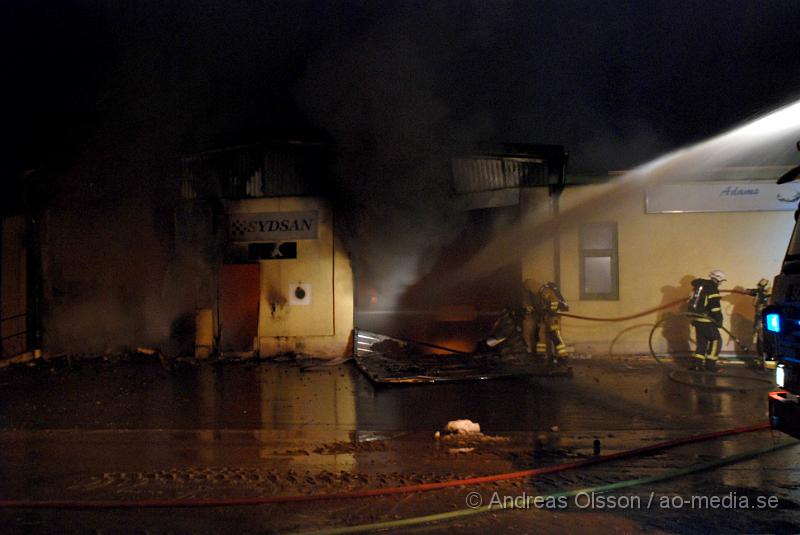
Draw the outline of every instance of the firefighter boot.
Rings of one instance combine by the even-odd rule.
[[[706,360],[705,356],[697,353],[691,354],[691,360],[687,368],[690,371],[701,371],[705,368]]]
[[[717,358],[714,358],[708,357],[705,362],[705,370],[708,371],[714,372],[718,371]]]

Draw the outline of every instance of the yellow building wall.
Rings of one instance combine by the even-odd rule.
[[[553,233],[544,233],[528,232],[522,234],[524,243],[520,244],[522,252],[521,261],[523,279],[535,290],[546,282],[556,280],[554,254],[555,241]],[[528,227],[537,228],[540,222],[544,222],[551,218],[553,213],[547,188],[527,188],[520,191],[520,208],[522,215],[522,224]]]
[[[607,186],[568,187],[561,196],[560,205],[563,220],[560,226],[560,274],[562,291],[570,306],[570,313],[583,316],[610,318],[629,316],[680,299],[687,299],[691,290],[690,283],[693,278],[706,277],[711,269],[722,269],[729,279],[720,286],[722,290],[753,288],[761,277],[771,280],[778,273],[794,223],[792,212],[734,212],[667,214],[646,214],[643,189],[620,190],[610,197],[603,194]],[[580,222],[616,222],[618,231],[619,299],[612,301],[580,300],[580,262],[578,228]],[[562,324],[564,337],[577,353],[588,353],[595,356],[612,355],[649,354],[648,337],[654,325],[665,312],[653,312],[642,317],[620,322],[598,322],[564,318]],[[752,297],[723,294],[724,326],[740,336],[744,333],[738,325],[753,321]],[[539,248],[536,255],[525,255],[522,279],[553,264],[545,255],[546,249]],[[735,351],[736,347],[728,335],[723,333],[724,351]],[[665,339],[658,332],[654,338],[657,352],[665,349]]]
[[[319,234],[317,239],[296,239],[297,259],[261,261],[261,281],[258,326],[258,351],[260,356],[266,357],[288,352],[304,353],[318,357],[335,358],[349,354],[353,327],[354,303],[353,275],[349,258],[335,232],[332,212],[326,201],[317,198],[294,197],[241,200],[230,207],[230,213],[318,211],[319,217]],[[305,284],[311,291],[310,304],[292,304],[291,288]]]

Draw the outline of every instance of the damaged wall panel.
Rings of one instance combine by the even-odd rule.
[[[2,354],[0,358],[12,357],[27,351],[27,257],[25,241],[26,222],[24,216],[2,218],[2,264],[0,273],[2,280],[2,284],[0,288],[0,306],[2,321],[0,325],[0,336],[2,336]]]
[[[332,211],[328,203],[320,198],[304,197],[282,197],[244,200],[230,203],[228,221],[259,219],[253,214],[261,214],[266,218],[280,220],[304,214],[314,218],[313,232],[301,234],[286,234],[293,242],[294,259],[280,256],[255,259],[260,270],[260,279],[258,315],[258,338],[259,352],[263,357],[288,352],[299,352],[322,356],[341,356],[347,353],[353,322],[353,295],[352,272],[349,259],[335,238]],[[249,249],[255,242],[239,242],[240,235],[234,233],[231,237],[233,247],[245,245]],[[275,241],[276,236],[269,234],[261,237]]]

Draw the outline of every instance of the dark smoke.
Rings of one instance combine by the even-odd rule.
[[[441,247],[456,235],[462,220],[449,206],[448,157],[483,141],[563,144],[570,153],[573,173],[628,169],[670,149],[703,139],[792,96],[800,85],[796,32],[800,15],[791,3],[766,3],[732,7],[729,3],[636,2],[632,3],[492,1],[395,2],[263,1],[229,3],[214,0],[117,2],[99,1],[11,0],[0,6],[0,38],[7,52],[0,61],[8,79],[2,99],[6,129],[12,139],[2,160],[4,178],[37,169],[51,209],[50,231],[53,339],[68,347],[100,348],[122,344],[163,342],[171,314],[194,304],[169,281],[202,269],[203,258],[175,260],[172,202],[180,154],[262,139],[328,138],[340,156],[329,189],[346,224],[358,278],[386,283],[386,294],[399,294],[434,263]]]
[[[491,124],[482,116],[456,117],[452,107],[440,90],[446,82],[431,54],[431,35],[408,35],[400,31],[397,21],[375,26],[367,34],[334,43],[315,58],[299,86],[298,94],[307,111],[330,136],[339,153],[333,189],[337,212],[346,226],[348,245],[361,287],[373,286],[381,296],[383,308],[392,308],[404,291],[424,274],[440,253],[441,246],[451,239],[461,226],[463,215],[453,210],[450,180],[449,155],[461,147],[468,147],[491,133]]]

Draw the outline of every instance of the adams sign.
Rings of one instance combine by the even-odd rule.
[[[230,223],[229,227],[231,240],[238,242],[268,242],[299,239],[318,239],[319,223],[319,213],[315,211],[305,211],[303,212],[234,213],[229,216]]]
[[[770,182],[761,181],[757,182],[689,182],[657,185],[646,188],[646,213],[724,212],[743,211],[788,211],[795,210],[800,199],[800,187],[793,183],[780,185]]]

